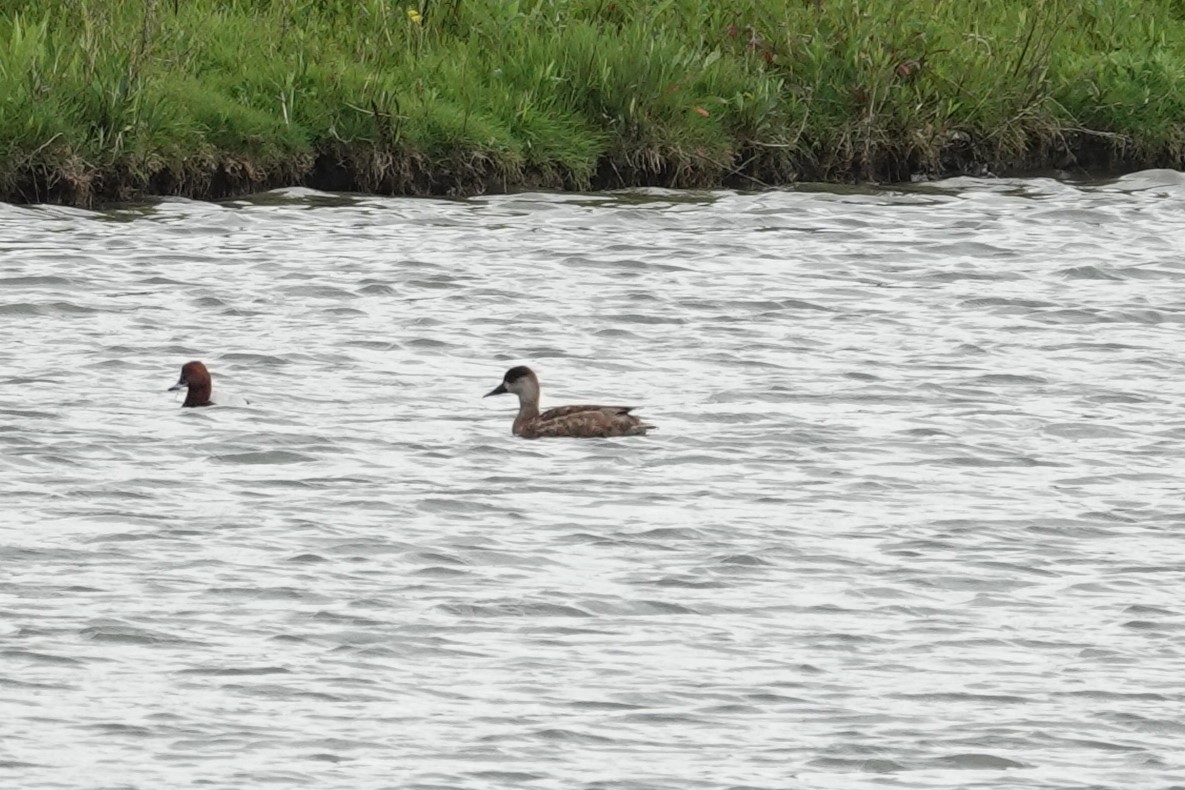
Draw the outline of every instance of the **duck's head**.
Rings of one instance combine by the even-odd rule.
[[[538,397],[539,389],[539,383],[536,374],[529,368],[525,366],[517,366],[508,370],[505,374],[502,382],[483,397],[511,393],[518,395],[520,399],[525,398],[529,399]]]
[[[169,391],[188,389],[188,395],[183,406],[205,405],[209,402],[211,387],[211,377],[205,365],[199,361],[191,361],[183,365],[180,376],[176,384],[169,388]]]

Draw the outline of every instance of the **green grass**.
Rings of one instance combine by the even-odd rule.
[[[1125,167],[1180,166],[1185,158],[1185,4],[1179,0],[746,0],[732,4],[713,0],[0,0],[0,200],[86,203],[160,193],[212,197],[288,184],[397,193],[458,193],[523,186],[578,189],[625,185],[709,186],[778,184],[796,180],[901,180],[916,174],[1042,168],[1060,164]]]

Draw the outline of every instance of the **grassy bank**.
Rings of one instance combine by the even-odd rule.
[[[0,200],[88,203],[149,193],[212,197],[283,185],[395,193],[458,193],[522,186],[581,189],[642,184],[685,186],[778,184],[796,180],[902,180],[914,174],[1070,166],[1178,166],[1185,157],[1185,3],[1180,0],[749,0],[732,4],[711,0],[0,0]]]

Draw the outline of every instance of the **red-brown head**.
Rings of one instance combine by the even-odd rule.
[[[187,396],[182,407],[195,407],[212,405],[211,400],[212,383],[210,374],[203,363],[199,361],[192,361],[183,365],[179,380],[169,391],[187,389]]]

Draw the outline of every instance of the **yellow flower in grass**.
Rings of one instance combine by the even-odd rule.
[[[418,25],[422,23],[422,16],[416,8],[412,7],[408,7],[406,11],[408,19],[413,23]]]

